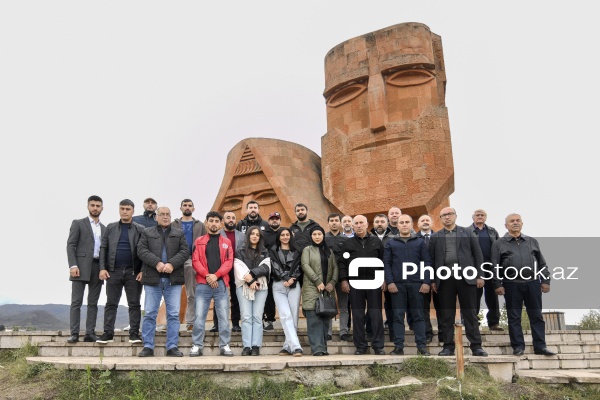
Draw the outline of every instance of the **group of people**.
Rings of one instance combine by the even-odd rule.
[[[182,357],[183,353],[178,349],[180,301],[183,286],[187,300],[185,319],[192,336],[191,357],[203,355],[206,322],[210,305],[214,301],[214,330],[219,332],[220,356],[234,356],[229,345],[232,331],[241,331],[244,356],[260,356],[264,329],[272,329],[276,307],[286,338],[279,355],[303,356],[303,350],[298,337],[298,323],[300,308],[306,318],[308,339],[314,356],[328,356],[327,341],[332,339],[332,318],[318,314],[317,304],[321,296],[337,297],[340,320],[340,339],[354,342],[356,355],[369,354],[369,342],[375,354],[384,355],[384,328],[388,326],[394,356],[404,354],[405,316],[415,335],[418,355],[429,355],[427,346],[434,336],[428,310],[433,299],[438,321],[438,337],[443,346],[440,356],[454,355],[454,329],[457,297],[473,356],[488,356],[482,347],[477,315],[483,293],[488,309],[487,320],[490,330],[500,330],[498,295],[505,295],[510,338],[515,356],[523,354],[525,346],[521,323],[521,311],[524,303],[530,319],[535,354],[554,355],[545,345],[541,295],[549,291],[550,276],[520,275],[519,279],[507,278],[500,273],[510,266],[519,271],[536,263],[543,269],[545,262],[536,240],[521,233],[522,221],[518,214],[510,214],[506,219],[507,234],[501,237],[496,230],[486,224],[487,214],[483,209],[473,212],[473,224],[468,227],[456,226],[456,210],[447,206],[439,214],[443,229],[432,232],[432,216],[420,215],[415,231],[412,217],[396,207],[374,217],[371,231],[366,217],[330,214],[327,219],[329,231],[308,217],[308,206],[301,203],[295,206],[296,221],[289,227],[282,227],[279,212],[270,213],[266,222],[261,216],[258,203],[252,200],[246,204],[247,217],[237,222],[235,213],[210,211],[203,222],[191,217],[195,210],[192,200],[184,199],[180,205],[182,216],[172,221],[171,211],[151,198],[144,199],[144,214],[134,217],[134,203],[127,198],[119,203],[120,220],[105,227],[99,220],[104,205],[100,197],[91,195],[88,199],[88,217],[72,221],[67,246],[67,252],[72,286],[70,343],[78,343],[80,312],[86,285],[88,289],[85,341],[105,344],[113,341],[117,308],[124,288],[129,308],[129,343],[144,343],[139,357],[153,356],[157,316],[162,300],[166,308],[166,356]],[[98,299],[104,280],[107,284],[103,334],[99,338],[94,334]],[[442,275],[434,273],[446,267],[475,267],[476,274],[471,276]],[[498,264],[500,275],[484,280],[483,263]],[[141,324],[141,290],[145,291],[144,318]],[[231,307],[232,328],[228,324]],[[383,322],[383,308],[388,322]]]

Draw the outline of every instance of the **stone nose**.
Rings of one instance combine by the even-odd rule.
[[[369,77],[368,88],[368,98],[369,112],[370,128],[372,133],[384,131],[388,122],[388,118],[385,83],[383,77],[379,72]]]

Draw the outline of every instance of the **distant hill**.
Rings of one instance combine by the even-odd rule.
[[[57,304],[35,305],[6,304],[0,306],[0,324],[7,326],[5,327],[19,326],[23,328],[35,328],[39,330],[69,330],[69,325],[70,305]],[[122,329],[129,325],[128,308],[124,306],[119,306],[115,326],[116,329]],[[104,305],[99,305],[96,326],[96,331],[102,331],[104,322]],[[81,319],[80,326],[82,330],[85,330],[85,322],[87,311],[87,306],[81,306]]]

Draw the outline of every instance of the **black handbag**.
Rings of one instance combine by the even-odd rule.
[[[317,299],[315,311],[316,315],[324,317],[332,318],[336,316],[338,312],[335,298],[330,293],[326,291],[322,291]]]

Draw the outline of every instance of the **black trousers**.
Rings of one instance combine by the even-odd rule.
[[[505,297],[511,345],[513,349],[525,349],[524,337],[521,324],[523,304],[524,304],[530,321],[534,350],[540,350],[546,347],[545,336],[545,324],[542,314],[542,300],[541,283],[537,281],[519,283],[507,281],[503,284],[505,291]]]
[[[232,324],[234,326],[240,326],[240,309],[236,291],[234,280],[234,273],[232,268],[229,273],[230,293],[231,303],[230,308]],[[213,322],[214,326],[218,326],[219,323],[216,311],[213,307]]]
[[[70,330],[72,335],[79,335],[80,327],[80,313],[86,285],[88,287],[87,307],[86,326],[86,334],[95,334],[95,329],[98,309],[97,304],[102,289],[103,281],[99,279],[99,260],[93,259],[91,275],[89,281],[72,281],[72,293],[70,311]]]
[[[132,268],[115,268],[115,270],[109,272],[110,277],[106,282],[106,287],[107,303],[105,308],[104,321],[104,332],[114,335],[114,328],[117,312],[123,289],[124,287],[127,300],[129,311],[130,334],[139,334],[141,317],[141,310],[140,299],[142,291],[142,286],[140,282],[136,281],[136,276]]]
[[[495,293],[495,290],[491,281],[486,279],[484,288],[477,289],[477,314],[479,314],[481,306],[481,299],[485,292],[485,301],[488,311],[486,316],[488,327],[491,327],[495,325],[499,324],[500,317],[500,313],[498,297]]]
[[[276,308],[273,295],[273,289],[272,287],[273,283],[273,279],[270,279],[268,285],[268,292],[267,297],[264,308],[264,313],[263,320],[269,322],[275,322],[276,318]]]
[[[349,297],[350,299],[353,322],[353,336],[354,344],[357,349],[366,349],[368,345],[365,334],[365,307],[370,320],[372,329],[372,347],[375,349],[384,347],[384,330],[382,314],[382,302],[381,289],[357,289],[351,288]]]
[[[476,308],[476,286],[468,284],[462,279],[458,280],[451,277],[440,282],[439,294],[440,306],[442,310],[442,327],[444,342],[444,348],[454,351],[455,347],[454,334],[454,326],[456,310],[456,301],[457,295],[464,322],[466,336],[470,343],[471,351],[480,348],[482,342],[477,317]],[[457,339],[462,341],[462,338]]]
[[[430,306],[433,298],[434,307],[436,311],[436,317],[438,321],[438,338],[440,342],[443,342],[443,331],[441,325],[441,313],[438,294],[430,290],[430,292],[426,293],[421,293],[423,300],[423,306],[425,325],[425,330],[426,338],[433,338],[433,327],[431,322],[430,313]],[[407,321],[412,330],[413,323],[411,315],[407,313]]]

